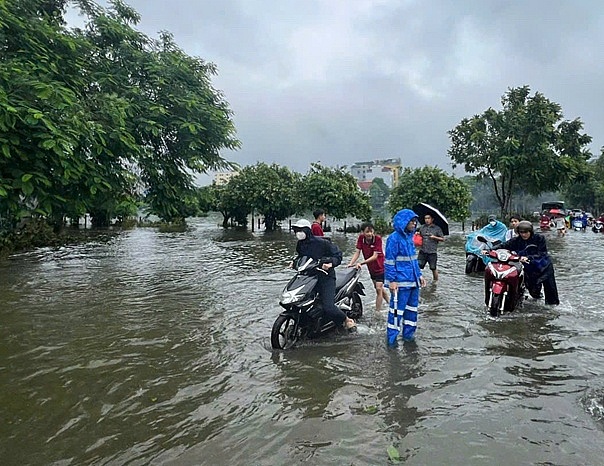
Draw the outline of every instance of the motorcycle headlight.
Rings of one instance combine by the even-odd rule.
[[[508,251],[506,250],[498,250],[497,253],[497,257],[498,261],[503,262],[507,262],[509,259],[510,255]]]
[[[292,290],[287,290],[282,293],[281,300],[281,304],[290,304],[298,301],[304,297],[304,294],[299,292],[305,287],[301,286]]]

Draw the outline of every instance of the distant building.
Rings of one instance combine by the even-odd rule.
[[[400,172],[401,164],[401,158],[390,158],[392,159],[387,159],[364,162],[357,162],[352,165],[350,169],[351,174],[356,178],[361,188],[361,182],[373,181],[376,178],[380,178],[391,188],[397,184]]]
[[[219,185],[224,185],[228,183],[231,178],[238,174],[238,172],[234,171],[232,172],[224,172],[216,173],[214,177],[214,184]]]

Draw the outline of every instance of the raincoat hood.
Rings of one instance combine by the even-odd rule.
[[[481,235],[492,238],[496,238],[505,237],[505,233],[507,232],[507,226],[503,223],[497,220],[496,223],[493,227],[491,224],[488,224],[479,230]]]
[[[404,235],[408,235],[414,234],[415,230],[411,231],[407,231],[406,227],[410,221],[414,218],[419,218],[418,214],[416,214],[413,210],[409,209],[402,209],[396,213],[393,219],[393,224],[394,228],[399,234]]]

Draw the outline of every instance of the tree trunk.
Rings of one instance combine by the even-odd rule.
[[[265,214],[265,229],[268,231],[274,231],[276,228],[276,219],[274,215],[270,214]]]

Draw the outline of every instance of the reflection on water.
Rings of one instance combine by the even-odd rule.
[[[386,312],[373,312],[374,292],[365,269],[362,276],[368,294],[364,299],[366,313],[361,332],[352,335],[344,332],[307,342],[288,352],[270,351],[269,331],[279,311],[278,296],[292,273],[286,266],[295,251],[295,240],[289,232],[253,232],[217,229],[218,217],[194,220],[188,232],[163,234],[153,229],[136,229],[103,242],[20,254],[0,262],[0,418],[0,451],[5,464],[290,464],[388,464],[388,448],[396,448],[405,464],[599,464],[603,451],[602,398],[604,391],[602,297],[597,265],[604,259],[604,235],[571,232],[564,238],[547,235],[563,303],[555,308],[529,299],[519,313],[499,319],[488,319],[482,305],[482,277],[464,275],[463,237],[457,229],[439,249],[440,280],[422,291],[417,343],[388,348],[384,339]],[[354,251],[356,235],[336,234],[335,240],[348,259]]]

